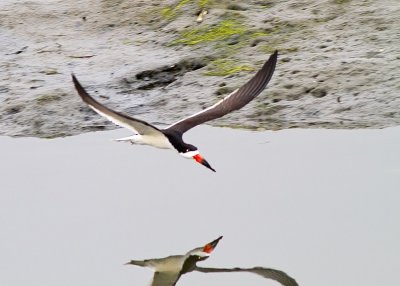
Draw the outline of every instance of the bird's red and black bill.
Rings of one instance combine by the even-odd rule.
[[[200,154],[196,154],[198,155],[194,155],[193,158],[194,159],[199,163],[203,165],[208,168],[214,172],[215,172],[217,171],[213,168],[211,166]]]
[[[220,239],[221,240],[223,237],[224,236],[220,236],[220,237],[209,243],[204,246],[203,251],[210,254],[215,248],[217,245]]]

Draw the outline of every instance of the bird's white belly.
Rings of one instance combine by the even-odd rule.
[[[166,149],[173,149],[173,147],[167,137],[162,134],[158,135],[139,135],[141,140],[142,144],[150,145],[157,148]]]
[[[116,141],[125,142],[129,142],[133,144],[138,144],[149,145],[157,148],[166,149],[172,149],[174,148],[170,142],[169,142],[168,138],[161,133],[160,134],[144,135],[136,134],[131,136],[118,139],[116,139]]]

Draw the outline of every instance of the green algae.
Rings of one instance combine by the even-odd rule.
[[[161,15],[164,19],[168,20],[172,20],[176,18],[182,11],[183,7],[184,7],[189,4],[195,2],[197,2],[196,6],[200,9],[203,9],[210,5],[212,1],[208,0],[200,0],[196,1],[190,0],[181,0],[176,3],[177,4],[171,5],[169,5],[161,9]]]
[[[234,35],[243,35],[246,30],[245,26],[234,20],[226,19],[221,21],[215,25],[207,25],[183,31],[180,35],[179,38],[172,42],[173,44],[196,45],[202,43],[213,42],[218,41],[225,40],[229,38]]]
[[[62,99],[62,95],[54,93],[48,93],[50,94],[45,94],[38,97],[36,100],[37,103],[42,105],[47,103],[50,102],[58,101]]]
[[[253,39],[261,37],[265,37],[270,35],[270,33],[263,31],[253,31],[255,32],[251,32],[249,36],[249,37]]]
[[[211,6],[211,5],[213,1],[209,0],[199,0],[198,3],[198,7],[201,8],[205,8],[209,6]]]
[[[213,76],[225,76],[233,74],[244,71],[254,71],[254,68],[248,65],[244,64],[238,65],[237,62],[231,59],[217,59],[213,61],[209,64],[208,71],[204,72],[204,75]]]
[[[258,45],[258,50],[267,54],[272,53],[276,50],[277,50],[281,53],[294,53],[299,51],[299,48],[297,47],[288,47],[286,48],[281,46],[281,43],[277,43],[273,44]]]
[[[175,5],[171,5],[166,7],[161,10],[161,14],[165,19],[169,20],[174,19],[178,15],[180,11],[183,7],[191,2],[191,0],[181,0]]]

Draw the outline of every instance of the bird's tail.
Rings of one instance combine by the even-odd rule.
[[[115,139],[114,140],[114,141],[121,142],[126,142],[126,141],[130,142],[134,142],[134,136],[138,136],[136,135],[132,136],[126,137]]]
[[[124,264],[125,265],[134,265],[143,267],[147,266],[146,261],[142,260],[130,260],[130,261]]]

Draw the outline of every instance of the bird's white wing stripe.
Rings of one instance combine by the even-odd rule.
[[[227,96],[213,105],[194,114],[178,121],[165,128],[166,129],[170,128],[170,127],[188,119],[198,115],[212,109],[216,107],[220,104],[222,103],[229,98],[239,90],[237,89],[235,90]]]
[[[125,122],[120,121],[113,117],[101,111],[100,111],[91,105],[88,106],[95,111],[97,113],[103,116],[112,122],[117,125],[128,129],[132,131],[137,134],[139,134],[139,133],[134,127],[130,125],[125,123]]]

